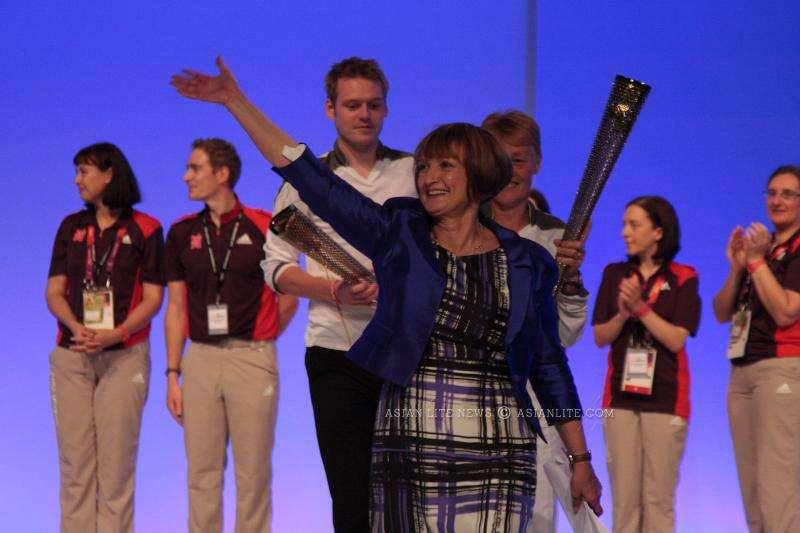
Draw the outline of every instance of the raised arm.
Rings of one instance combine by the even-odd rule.
[[[367,256],[372,258],[378,245],[382,242],[388,214],[383,213],[380,206],[357,191],[316,160],[311,153],[275,124],[247,98],[224,62],[218,57],[216,61],[220,73],[216,76],[210,76],[191,70],[186,70],[180,75],[172,76],[171,84],[185,97],[224,105],[244,129],[259,150],[281,176],[293,185],[302,199],[314,213],[327,222],[345,239]]]
[[[180,75],[172,76],[171,83],[183,97],[224,105],[246,131],[256,146],[270,163],[276,167],[283,167],[291,162],[282,153],[284,146],[294,147],[298,144],[295,140],[265,116],[243,93],[229,68],[225,64],[220,56],[215,60],[220,73],[216,76],[209,76],[196,71],[187,69]]]

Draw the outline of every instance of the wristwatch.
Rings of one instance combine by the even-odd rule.
[[[165,371],[165,376],[168,377],[170,373],[175,373],[178,377],[182,374],[180,368],[172,368],[168,367]]]
[[[591,462],[592,454],[591,456],[591,451],[588,450],[584,453],[576,454],[572,454],[567,451],[567,455],[571,469],[575,463],[584,462]]]

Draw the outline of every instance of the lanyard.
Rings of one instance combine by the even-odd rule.
[[[231,253],[235,242],[242,216],[242,212],[240,211],[233,229],[228,245],[227,250],[220,270],[218,270],[216,261],[212,247],[208,226],[208,218],[204,216],[204,231],[205,241],[209,254],[212,271],[217,280],[216,297],[216,304],[219,305],[220,301],[220,295],[223,282],[226,274]]]
[[[787,252],[793,243],[791,240],[789,240],[777,246],[767,254],[769,261],[778,261],[782,260],[784,256]]]
[[[87,286],[91,287],[95,286],[95,272],[99,272],[105,264],[106,284],[109,288],[116,257],[120,248],[123,239],[127,231],[124,227],[117,230],[116,237],[113,245],[107,249],[99,263],[96,260],[95,233],[95,228],[92,224],[87,227],[87,245],[85,269],[85,277],[84,281]]]
[[[659,276],[654,282],[649,292],[647,300],[647,304],[652,307],[656,302],[658,298],[660,293],[664,286],[666,282],[666,278],[663,276]]]

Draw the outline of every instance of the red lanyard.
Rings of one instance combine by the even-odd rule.
[[[648,306],[652,307],[658,299],[659,295],[666,283],[666,278],[663,276],[659,276],[654,282],[650,290],[648,295],[647,302]]]
[[[90,287],[95,286],[95,271],[105,266],[106,282],[106,287],[110,286],[111,275],[113,271],[115,260],[123,239],[127,232],[126,228],[121,228],[117,230],[115,241],[112,247],[107,250],[98,264],[96,261],[95,236],[95,227],[90,224],[87,229],[85,275],[84,284]]]
[[[661,291],[667,282],[665,275],[659,275],[654,281],[648,294],[646,302],[648,306],[652,307],[657,300]],[[643,289],[646,284],[644,277],[638,269],[637,267],[629,271],[638,278]]]
[[[790,242],[786,242],[778,246],[768,253],[768,259],[771,261],[779,260],[785,254],[789,247],[791,243]]]

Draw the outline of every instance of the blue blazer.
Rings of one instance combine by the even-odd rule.
[[[348,353],[349,358],[359,365],[386,380],[406,386],[419,364],[434,325],[436,315],[445,287],[445,276],[435,258],[435,249],[430,236],[430,221],[420,201],[414,198],[393,198],[381,206],[363,195],[337,176],[306,149],[302,155],[288,166],[273,169],[293,186],[312,211],[328,223],[348,242],[372,260],[379,289],[376,314]],[[558,274],[555,262],[545,249],[498,225],[483,216],[480,222],[494,232],[507,256],[509,273],[510,313],[505,340],[506,354],[512,381],[521,410],[513,415],[527,418],[535,430],[542,434],[525,386],[529,379],[549,423],[581,418],[581,407],[564,351],[559,339],[557,311],[553,297],[553,289]]]

